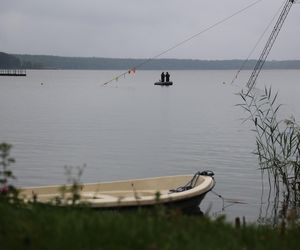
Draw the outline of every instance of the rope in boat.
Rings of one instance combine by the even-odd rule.
[[[222,211],[224,211],[225,207],[225,198],[223,196],[212,190],[211,191],[212,193],[222,200]]]
[[[245,11],[254,6],[260,2],[265,1],[263,0],[258,0],[237,11],[225,18],[224,18],[217,22],[211,25],[199,32],[185,39],[171,47],[152,57],[138,64],[126,71],[116,76],[110,80],[104,83],[103,86],[104,86],[114,81],[118,81],[119,78],[124,77],[132,72],[135,73],[136,69],[137,69],[155,59],[158,58],[163,55],[186,43],[204,33],[227,21],[241,13]]]
[[[176,193],[186,191],[191,189],[195,187],[199,178],[199,176],[208,176],[213,177],[214,175],[214,173],[213,172],[209,170],[207,170],[200,172],[201,171],[196,172],[190,181],[184,185],[179,187],[178,188],[169,190],[170,193]]]

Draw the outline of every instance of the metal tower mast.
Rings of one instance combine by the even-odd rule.
[[[247,87],[249,88],[249,93],[255,85],[256,81],[265,62],[267,58],[269,53],[272,48],[277,37],[280,31],[289,12],[295,0],[287,0],[281,13],[277,21],[269,38],[262,52],[258,61],[257,62],[247,83]]]

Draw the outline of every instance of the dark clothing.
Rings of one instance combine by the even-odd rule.
[[[169,82],[170,80],[170,74],[167,72],[165,76],[166,78],[166,82]]]
[[[163,71],[161,74],[161,82],[164,82],[165,80],[165,75]]]

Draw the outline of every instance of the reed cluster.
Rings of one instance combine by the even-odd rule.
[[[253,130],[256,135],[256,149],[254,153],[258,156],[259,166],[263,176],[266,172],[270,189],[275,195],[275,200],[278,204],[278,196],[283,197],[283,207],[288,206],[288,207],[299,208],[300,202],[300,128],[293,116],[287,119],[279,119],[279,112],[281,105],[277,103],[278,92],[273,94],[271,87],[263,89],[264,91],[256,89],[251,90],[247,89],[242,90],[239,94],[243,101],[239,106],[245,110],[248,115],[245,121],[250,121],[253,125]]]

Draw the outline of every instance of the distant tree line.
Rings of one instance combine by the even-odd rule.
[[[0,53],[0,68],[15,68],[38,69],[72,69],[111,70],[126,70],[134,67],[145,61],[146,59],[114,58],[88,57],[67,57],[43,55],[23,55],[17,54],[11,55],[1,52]],[[234,70],[239,69],[244,62],[243,60],[203,60],[181,59],[156,59],[150,61],[138,69],[145,70],[167,70],[165,69],[174,70]],[[300,69],[300,60],[288,60],[284,61],[267,61],[263,69]],[[249,60],[244,67],[244,69],[253,70],[256,60]]]
[[[16,69],[21,68],[21,60],[18,58],[14,56],[10,55],[6,53],[0,52],[0,69]]]
[[[0,69],[42,69],[45,67],[41,64],[43,63],[36,62],[33,62],[22,59],[17,56],[2,52],[0,52]]]

